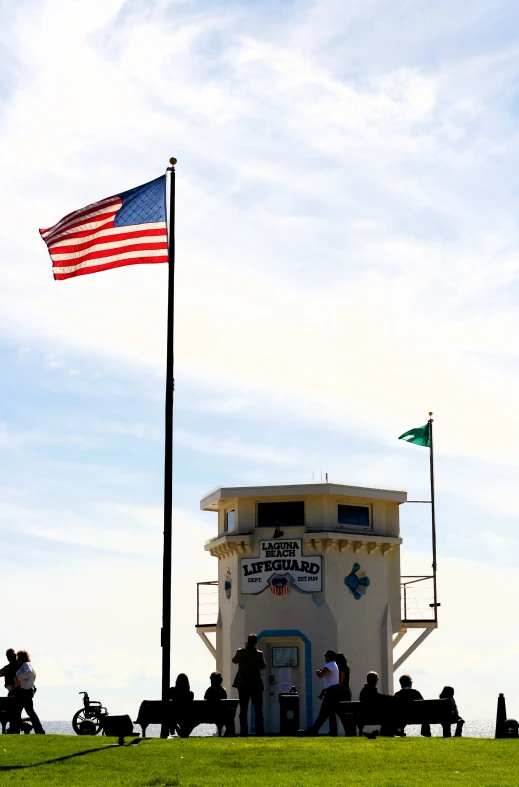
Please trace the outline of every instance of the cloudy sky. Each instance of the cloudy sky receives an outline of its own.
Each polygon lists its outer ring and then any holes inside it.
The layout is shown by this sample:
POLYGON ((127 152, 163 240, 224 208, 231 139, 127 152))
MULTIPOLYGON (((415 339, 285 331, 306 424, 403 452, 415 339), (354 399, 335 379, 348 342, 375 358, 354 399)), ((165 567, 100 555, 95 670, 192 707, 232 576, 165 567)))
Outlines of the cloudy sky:
MULTIPOLYGON (((518 402, 519 178, 517 5, 510 0, 388 0, 296 2, 243 0, 3 0, 1 7, 0 159, 1 163, 0 442, 0 573, 2 589, 0 646, 30 649, 39 675, 38 709, 43 719, 70 719, 85 688, 115 711, 135 713, 140 699, 159 695, 166 266, 136 266, 55 283, 39 232, 73 209, 160 176, 172 155, 177 157, 176 351, 173 672, 187 671, 199 697, 214 663, 195 633, 195 582, 216 578, 216 562, 202 551, 204 540, 215 534, 215 515, 198 511, 201 496, 215 485, 307 481, 327 471, 331 481, 406 488, 412 498, 427 496, 427 451, 395 440, 402 431, 424 423, 433 409, 436 429, 440 627, 405 665, 424 694, 435 697, 445 683, 454 684, 464 718, 492 718, 498 692, 505 691, 511 716, 519 713, 517 606, 518 593, 518 402)), ((428 512, 409 505, 402 509, 403 573, 428 573, 430 566, 428 512)))

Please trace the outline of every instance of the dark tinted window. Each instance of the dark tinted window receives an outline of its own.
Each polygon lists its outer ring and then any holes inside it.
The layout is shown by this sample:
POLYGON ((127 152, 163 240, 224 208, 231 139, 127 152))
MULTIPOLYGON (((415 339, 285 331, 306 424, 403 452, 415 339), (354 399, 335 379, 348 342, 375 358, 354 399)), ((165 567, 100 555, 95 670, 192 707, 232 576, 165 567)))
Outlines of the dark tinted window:
POLYGON ((257 508, 258 514, 258 527, 278 527, 304 526, 304 501, 299 502, 260 503, 259 502, 257 508))
POLYGON ((225 528, 227 532, 232 532, 235 528, 235 510, 231 510, 226 512, 225 519, 225 528))
POLYGON ((340 505, 339 503, 338 508, 338 525, 351 525, 356 526, 369 527, 369 508, 364 506, 340 505))

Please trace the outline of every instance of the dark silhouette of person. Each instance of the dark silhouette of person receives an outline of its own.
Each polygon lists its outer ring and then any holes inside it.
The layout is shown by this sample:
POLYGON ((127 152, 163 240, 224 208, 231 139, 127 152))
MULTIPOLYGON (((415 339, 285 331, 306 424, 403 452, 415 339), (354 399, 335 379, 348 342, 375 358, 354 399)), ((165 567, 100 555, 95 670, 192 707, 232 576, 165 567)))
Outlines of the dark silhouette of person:
POLYGON ((261 671, 265 669, 265 661, 263 652, 257 649, 258 640, 256 634, 249 634, 244 648, 238 649, 232 659, 233 663, 239 666, 232 686, 238 690, 240 710, 240 736, 244 737, 248 735, 248 713, 249 701, 251 701, 255 712, 256 720, 256 735, 264 735, 263 698, 264 686, 261 671))
POLYGON ((359 693, 359 700, 362 702, 377 702, 383 696, 379 694, 377 686, 379 678, 378 674, 373 671, 369 671, 366 677, 366 683, 359 693))
MULTIPOLYGON (((394 694, 394 697, 400 702, 407 702, 424 699, 420 692, 412 688, 413 681, 410 675, 404 674, 399 679, 401 689, 394 694)), ((425 737, 431 737, 430 723, 423 723, 421 727, 421 735, 425 737)), ((398 722, 395 734, 401 736, 405 736, 405 725, 398 722)))
MULTIPOLYGON (((210 676, 210 687, 205 691, 204 700, 205 700, 211 703, 218 703, 222 700, 227 699, 227 691, 222 685, 223 679, 221 673, 214 671, 210 676)), ((232 726, 232 730, 227 729, 227 735, 234 735, 234 725, 226 725, 216 713, 215 715, 217 720, 215 721, 218 731, 218 735, 221 736, 223 727, 226 726, 226 728, 232 726)))
POLYGON ((6 649, 6 657, 8 662, 0 671, 0 676, 4 677, 4 684, 5 688, 8 692, 8 696, 14 696, 15 692, 16 674, 18 669, 16 651, 13 649, 6 649))
POLYGON ((456 723, 456 728, 454 737, 462 737, 462 729, 465 722, 459 715, 456 703, 454 697, 454 689, 449 686, 445 686, 439 696, 440 699, 449 699, 451 705, 452 721, 446 724, 442 724, 443 733, 443 737, 452 737, 451 730, 451 724, 456 723))
MULTIPOLYGON (((347 661, 343 653, 339 652, 336 655, 335 661, 339 669, 340 702, 351 702, 352 698, 351 688, 349 684, 350 672, 347 661)), ((339 717, 343 725, 346 736, 352 736, 356 735, 356 728, 355 723, 342 712, 338 712, 339 717)))
POLYGON ((343 653, 339 652, 336 655, 335 661, 339 670, 339 678, 341 701, 351 701, 352 697, 350 686, 349 687, 350 670, 348 666, 347 661, 343 653))
POLYGON ((173 722, 170 728, 171 733, 175 732, 182 737, 188 737, 194 727, 192 721, 192 703, 194 699, 194 695, 190 688, 188 676, 181 672, 176 679, 175 686, 170 688, 169 693, 169 699, 174 702, 173 717, 173 722))
POLYGON ((210 687, 206 691, 203 699, 212 702, 218 701, 223 699, 227 699, 227 691, 222 685, 223 679, 221 673, 215 671, 210 674, 210 687))
MULTIPOLYGON (((369 671, 366 677, 366 683, 360 692, 359 697, 360 702, 368 704, 387 703, 392 699, 388 695, 379 693, 377 686, 379 678, 378 674, 374 671, 369 671)), ((390 737, 394 735, 394 728, 390 725, 385 723, 380 726, 380 735, 390 737)), ((366 733, 366 737, 374 737, 378 733, 374 732, 372 733, 366 733)), ((363 734, 363 725, 359 724, 359 734, 363 734)))
POLYGON ((35 734, 46 734, 38 717, 34 709, 33 698, 36 690, 35 685, 36 673, 32 665, 29 653, 25 650, 19 650, 16 654, 17 668, 15 679, 16 686, 15 691, 15 698, 17 706, 16 721, 10 723, 10 732, 19 733, 21 724, 21 716, 23 711, 26 712, 33 726, 35 734))
POLYGON ((324 688, 320 696, 322 703, 318 716, 314 723, 306 730, 301 730, 300 735, 317 735, 320 728, 328 718, 329 722, 329 736, 337 736, 337 721, 336 714, 341 715, 339 709, 340 695, 339 668, 336 662, 336 654, 334 650, 329 650, 324 654, 325 660, 325 666, 316 670, 317 676, 323 679, 324 684, 324 688))

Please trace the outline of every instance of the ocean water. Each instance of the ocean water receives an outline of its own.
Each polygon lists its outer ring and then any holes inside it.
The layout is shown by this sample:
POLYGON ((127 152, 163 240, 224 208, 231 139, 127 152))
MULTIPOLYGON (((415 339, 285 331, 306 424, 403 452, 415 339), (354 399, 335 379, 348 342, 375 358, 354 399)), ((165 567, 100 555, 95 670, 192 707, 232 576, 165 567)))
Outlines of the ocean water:
MULTIPOLYGON (((495 719, 487 719, 483 720, 466 720, 463 730, 463 737, 478 738, 493 738, 495 731, 495 719)), ((42 724, 47 733, 52 734, 75 735, 70 721, 43 721, 42 724)), ((201 724, 193 731, 192 736, 199 737, 210 737, 216 735, 217 730, 215 725, 205 724, 201 724)), ((160 737, 160 725, 150 725, 147 729, 147 737, 160 737)), ((409 736, 420 736, 420 725, 410 725, 406 727, 406 734, 409 736)), ((442 730, 440 725, 432 725, 431 730, 433 737, 441 737, 442 730)), ((141 730, 136 724, 135 730, 141 730)), ((454 733, 454 726, 452 730, 454 733)))

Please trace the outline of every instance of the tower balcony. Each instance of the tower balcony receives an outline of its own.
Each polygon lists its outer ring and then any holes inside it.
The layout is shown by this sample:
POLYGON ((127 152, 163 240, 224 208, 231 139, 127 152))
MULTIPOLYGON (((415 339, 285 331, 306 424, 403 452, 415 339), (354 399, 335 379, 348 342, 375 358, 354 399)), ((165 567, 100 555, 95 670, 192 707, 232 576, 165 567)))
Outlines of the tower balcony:
MULTIPOLYGON (((435 627, 437 623, 437 615, 434 605, 434 575, 407 575, 401 577, 401 623, 403 629, 412 628, 424 628, 435 627)), ((198 632, 216 632, 218 613, 218 581, 197 582, 197 619, 196 626, 198 632)))

